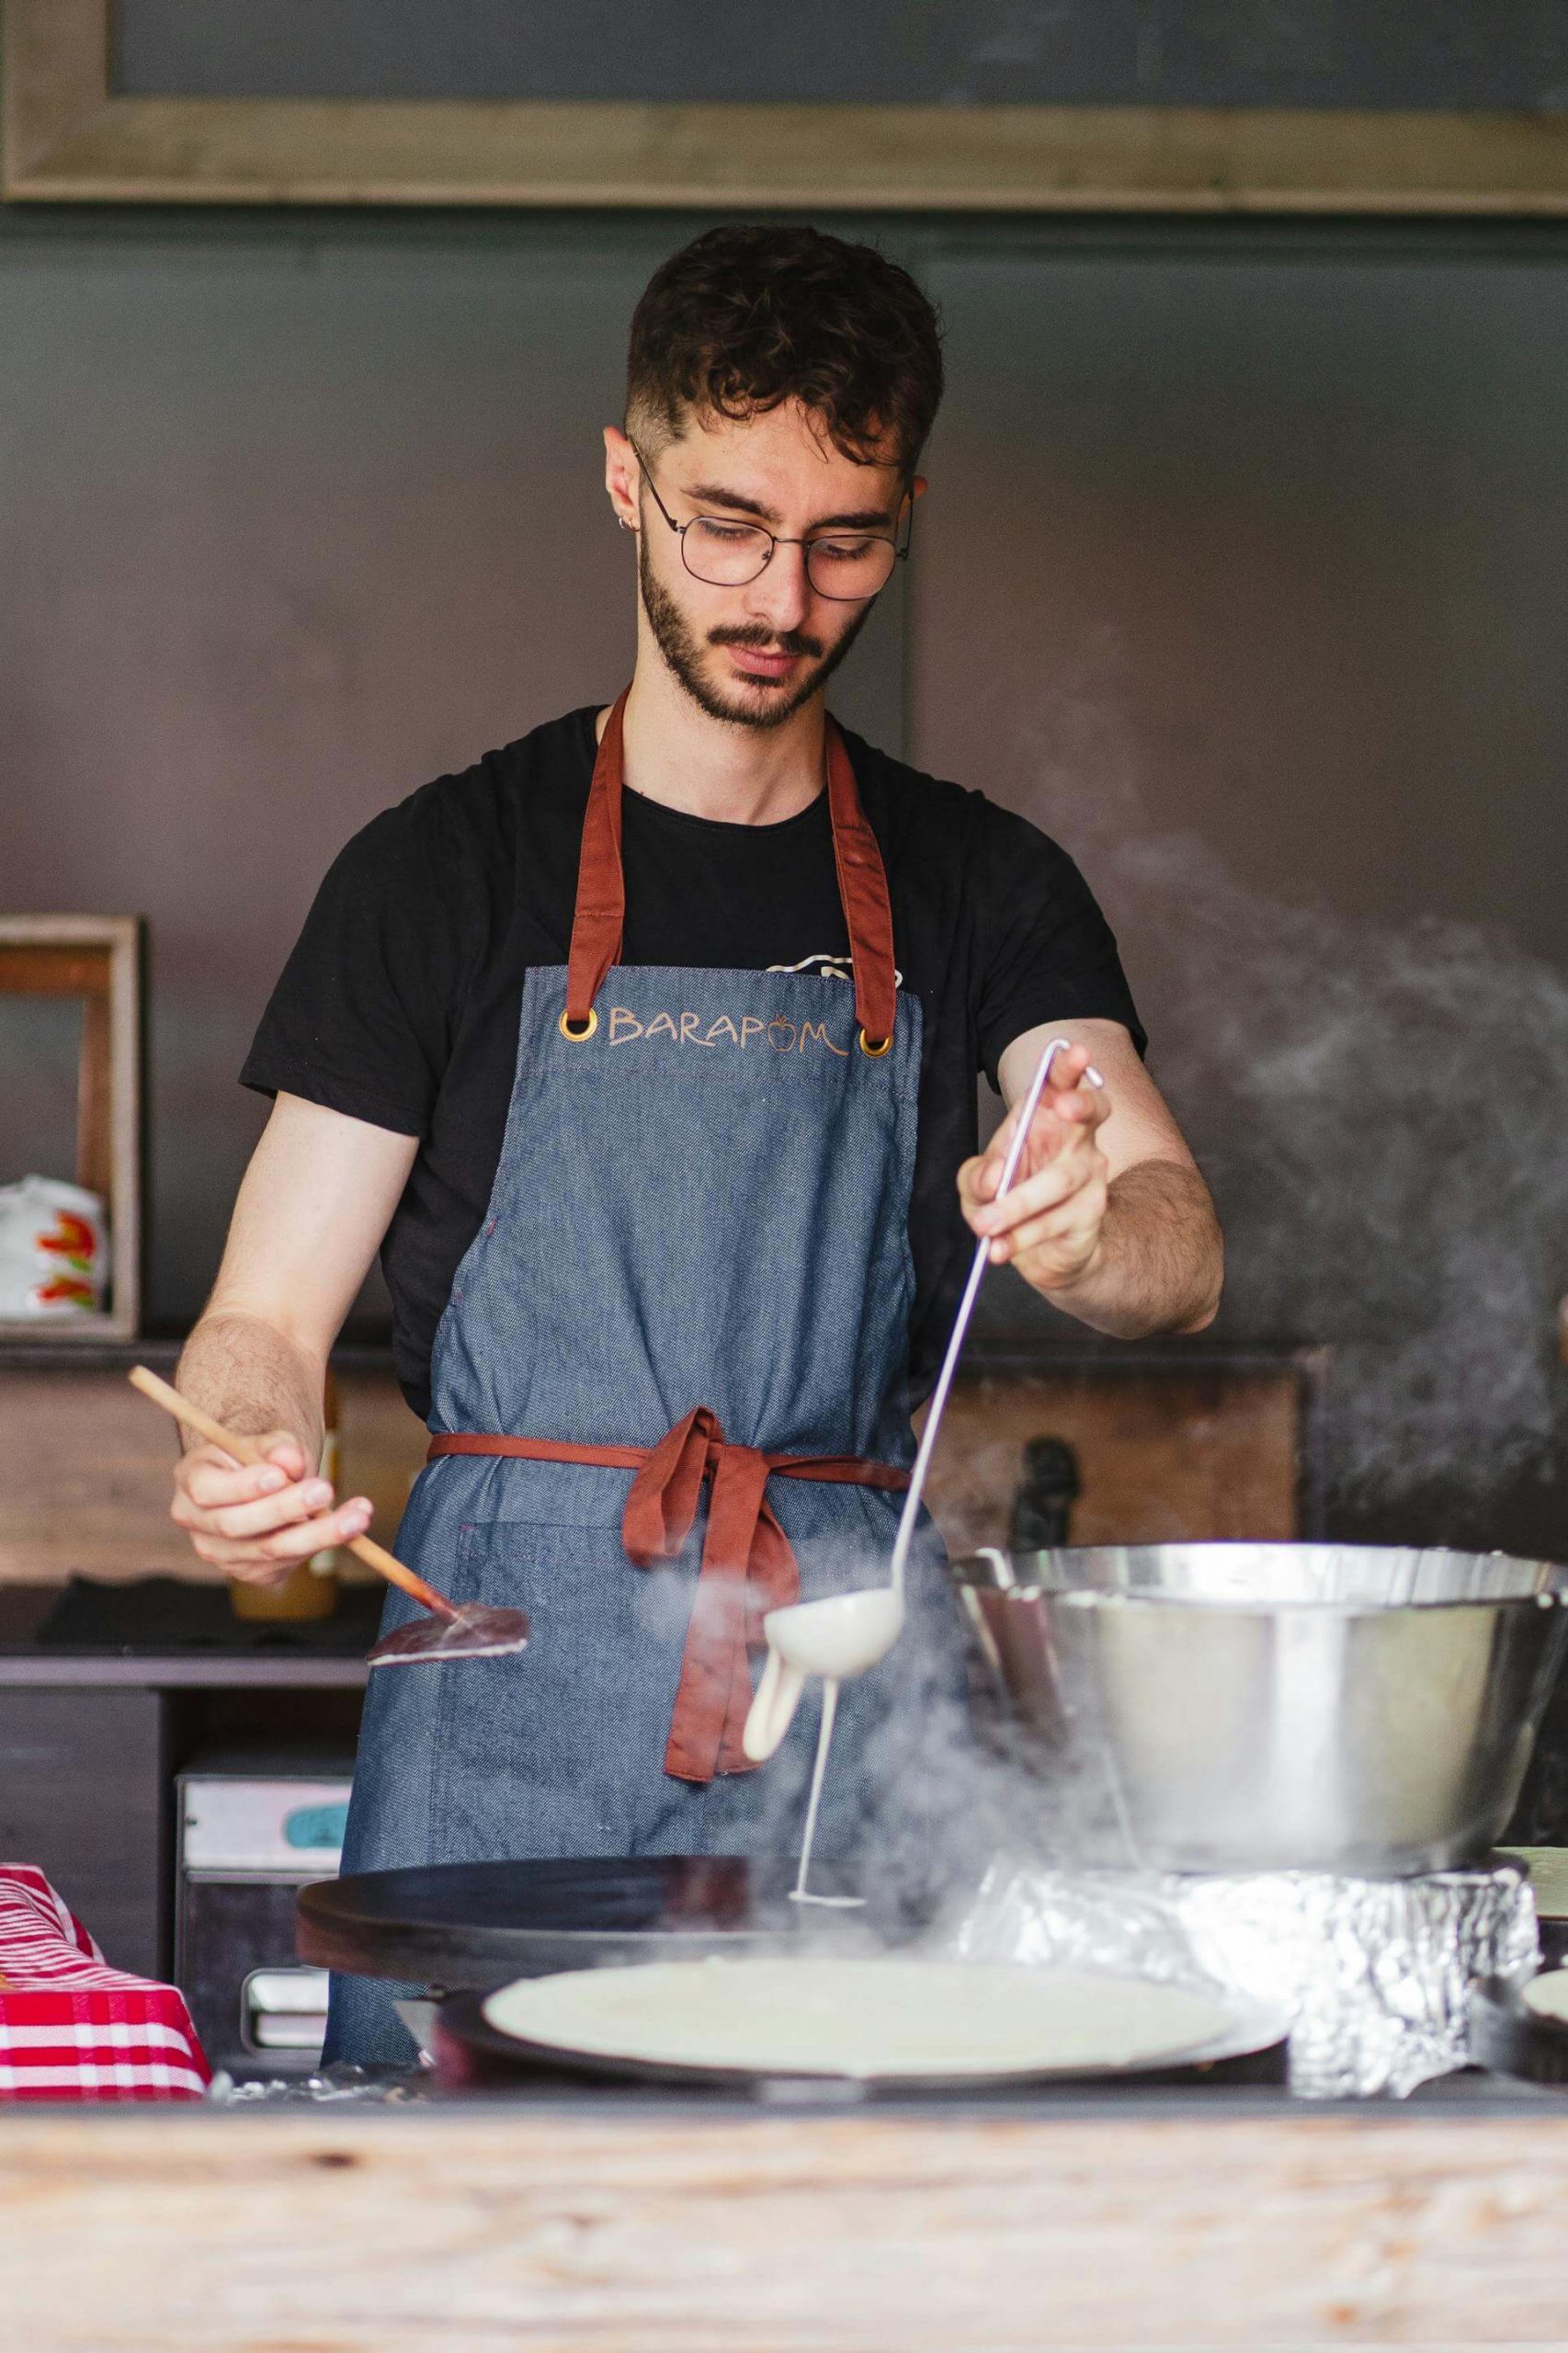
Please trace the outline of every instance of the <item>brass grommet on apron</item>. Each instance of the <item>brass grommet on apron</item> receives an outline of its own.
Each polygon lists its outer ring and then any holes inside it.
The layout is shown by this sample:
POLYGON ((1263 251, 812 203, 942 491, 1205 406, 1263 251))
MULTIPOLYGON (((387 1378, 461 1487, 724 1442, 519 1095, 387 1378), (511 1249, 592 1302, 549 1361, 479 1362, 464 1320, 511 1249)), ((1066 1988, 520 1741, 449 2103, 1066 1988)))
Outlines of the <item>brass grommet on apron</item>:
MULTIPOLYGON (((844 910, 862 1050, 876 1060, 889 1053, 898 1017, 898 974, 894 960, 891 905, 881 854, 860 802, 849 756, 836 725, 829 720, 826 730, 827 795, 840 899, 844 910)), ((621 796, 623 781, 623 693, 608 713, 596 759, 584 821, 575 905, 567 967, 567 1007, 593 1007, 608 971, 622 961, 625 914, 625 884, 621 849, 621 796)), ((594 1033, 569 1029, 562 1018, 562 1033, 578 1042, 594 1033)))
POLYGON ((584 1042, 592 1038, 598 1026, 598 1016, 597 1008, 590 1006, 584 1028, 574 1029, 570 1025, 568 1014, 564 1009, 559 1018, 558 1026, 562 1035, 574 1042, 584 1042))

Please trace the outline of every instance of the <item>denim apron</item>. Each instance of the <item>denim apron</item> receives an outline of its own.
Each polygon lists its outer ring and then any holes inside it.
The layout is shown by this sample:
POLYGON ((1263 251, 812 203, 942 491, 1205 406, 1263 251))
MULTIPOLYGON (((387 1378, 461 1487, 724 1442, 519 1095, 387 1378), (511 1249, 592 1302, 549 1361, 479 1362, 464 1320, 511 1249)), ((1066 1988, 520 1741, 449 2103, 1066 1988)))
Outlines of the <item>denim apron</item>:
MULTIPOLYGON (((433 1346, 430 1457, 410 1496, 397 1548, 458 1599, 524 1607, 532 1620, 530 1646, 517 1657, 389 1668, 370 1674, 343 1859, 345 1872, 484 1859, 796 1852, 818 1711, 809 1701, 767 1767, 749 1768, 739 1746, 766 1610, 884 1577, 914 1451, 905 1377, 914 1276, 906 1226, 915 1145, 922 1007, 897 986, 886 878, 841 739, 828 723, 828 796, 855 988, 812 972, 621 965, 621 697, 606 725, 586 809, 569 965, 528 972, 510 1109, 487 1214, 460 1265, 433 1346)), ((909 1748, 962 1688, 961 1638, 939 1538, 924 1518, 909 1565, 910 1630, 885 1664, 844 1688, 818 1835, 824 1858, 844 1858, 908 1772, 909 1748)), ((334 1979, 326 2057, 368 2063, 412 2056, 385 1981, 334 1979)), ((414 1614, 392 1590, 383 1629, 414 1614)))

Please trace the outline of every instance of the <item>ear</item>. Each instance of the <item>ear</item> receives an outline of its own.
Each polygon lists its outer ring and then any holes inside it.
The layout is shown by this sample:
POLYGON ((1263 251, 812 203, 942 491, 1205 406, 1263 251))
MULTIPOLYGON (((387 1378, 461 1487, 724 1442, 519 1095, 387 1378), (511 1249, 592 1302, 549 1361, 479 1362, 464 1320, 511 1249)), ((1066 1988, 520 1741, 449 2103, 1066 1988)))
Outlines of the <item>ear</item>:
POLYGON ((909 486, 909 495, 913 501, 924 495, 928 486, 927 479, 922 475, 917 475, 913 478, 909 486))
POLYGON ((636 531, 640 523, 639 495, 641 482, 641 471, 636 453, 624 432, 613 426, 606 426, 603 434, 605 451, 605 486, 614 512, 623 528, 636 531))

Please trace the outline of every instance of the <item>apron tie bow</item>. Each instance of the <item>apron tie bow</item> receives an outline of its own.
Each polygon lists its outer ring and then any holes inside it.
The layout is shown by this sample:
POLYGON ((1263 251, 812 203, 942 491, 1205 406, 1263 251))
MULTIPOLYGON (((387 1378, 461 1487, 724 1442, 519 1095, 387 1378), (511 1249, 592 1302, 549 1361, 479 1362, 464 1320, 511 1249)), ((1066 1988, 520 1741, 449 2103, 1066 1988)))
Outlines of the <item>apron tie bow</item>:
POLYGON ((640 1569, 679 1556, 694 1525, 704 1480, 711 1483, 709 1516, 664 1768, 673 1777, 704 1783, 715 1776, 754 1769, 741 1744, 752 1695, 747 1651, 763 1641, 763 1616, 800 1598, 799 1571, 790 1541, 765 1495, 773 1461, 758 1449, 728 1442, 713 1409, 695 1407, 653 1448, 633 1482, 623 1514, 622 1536, 627 1554, 640 1569))
POLYGON ((727 1440, 714 1409, 698 1405, 651 1448, 612 1446, 487 1433, 442 1433, 432 1437, 427 1456, 489 1455, 632 1470, 635 1475, 622 1513, 621 1538, 627 1555, 640 1569, 679 1557, 695 1522, 704 1482, 710 1483, 709 1517, 664 1763, 666 1775, 698 1783, 756 1768, 743 1752, 742 1734, 752 1699, 748 1651, 763 1643, 763 1617, 800 1597, 799 1568, 790 1541, 766 1496, 767 1479, 778 1475, 902 1491, 911 1474, 902 1467, 849 1455, 811 1456, 770 1452, 727 1440))

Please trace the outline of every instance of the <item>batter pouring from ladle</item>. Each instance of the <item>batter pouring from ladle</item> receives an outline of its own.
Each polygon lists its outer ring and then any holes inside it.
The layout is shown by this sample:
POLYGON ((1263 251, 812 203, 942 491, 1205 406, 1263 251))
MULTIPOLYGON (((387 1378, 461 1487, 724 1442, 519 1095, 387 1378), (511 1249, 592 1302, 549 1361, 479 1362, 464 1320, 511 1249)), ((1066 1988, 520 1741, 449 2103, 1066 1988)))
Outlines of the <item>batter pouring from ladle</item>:
MULTIPOLYGON (((181 1462, 174 1510, 202 1557, 239 1577, 268 1577, 365 1526, 364 1499, 337 1500, 315 1475, 327 1351, 380 1246, 403 1386, 432 1434, 395 1549, 455 1600, 526 1608, 533 1640, 521 1656, 404 1667, 369 1678, 344 1869, 500 1859, 766 1851, 780 1830, 769 1784, 804 1782, 812 1727, 799 1721, 773 1765, 753 1769, 742 1743, 767 1612, 872 1582, 889 1558, 915 1449, 909 1415, 932 1384, 976 1235, 1061 1310, 1109 1335, 1199 1329, 1216 1309, 1222 1253, 1208 1191, 1142 1062, 1142 1035, 1108 926, 1067 855, 983 792, 933 780, 834 724, 824 690, 912 545, 943 371, 936 316, 912 278, 871 248, 776 223, 709 231, 656 272, 633 316, 623 424, 604 429, 604 490, 633 558, 637 659, 625 693, 547 723, 374 819, 332 868, 264 1018, 243 1076, 277 1099, 242 1189, 215 1292, 181 1359, 178 1386, 219 1423, 266 1442, 261 1466, 198 1445, 181 1462), (977 1070, 1017 1108, 1048 1039, 1067 1040, 1021 1142, 1016 1184, 995 1197, 1009 1128, 976 1150, 977 1070)), ((900 1659, 917 1663, 909 1714, 962 1690, 959 1620, 935 1529, 920 1518, 903 1600, 923 1638, 846 1688, 821 1827, 824 1853, 847 1854, 872 1792, 872 1756, 900 1659)), ((327 2055, 366 2061, 410 2055, 391 1985, 335 1982, 327 2055)), ((572 595, 570 533, 540 552, 546 594, 572 595)))
MULTIPOLYGON (((793 1901, 853 1907, 863 1898, 814 1893, 810 1887, 811 1860, 842 1682, 881 1663, 903 1630, 906 1572, 934 1451, 981 1281, 996 1245, 982 1232, 931 1399, 894 1540, 887 1584, 799 1603, 769 1613, 763 1622, 768 1658, 744 1731, 744 1754, 756 1763, 767 1760, 786 1734, 806 1677, 815 1674, 824 1681, 822 1714, 793 1901)), ((1014 1184, 1032 1123, 1058 1056, 1071 1051, 1067 1040, 1059 1037, 1045 1046, 1025 1098, 1008 1120, 1009 1138, 991 1196, 993 1208, 1002 1205, 1014 1184)), ((1082 1073, 1085 1086, 1103 1090, 1103 1076, 1090 1065, 1082 1073)))

